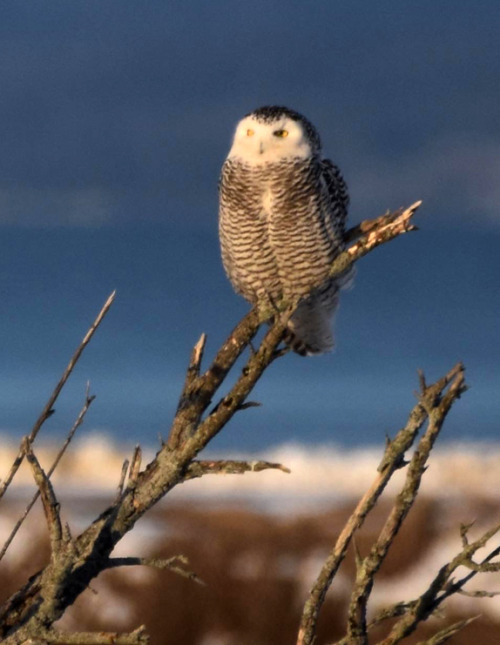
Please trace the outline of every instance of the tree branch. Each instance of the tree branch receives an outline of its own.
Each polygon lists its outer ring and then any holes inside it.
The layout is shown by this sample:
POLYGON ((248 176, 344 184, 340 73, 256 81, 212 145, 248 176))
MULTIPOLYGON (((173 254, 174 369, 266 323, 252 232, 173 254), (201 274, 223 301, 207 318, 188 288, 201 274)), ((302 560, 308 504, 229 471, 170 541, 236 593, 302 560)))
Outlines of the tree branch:
POLYGON ((60 507, 49 479, 41 467, 29 443, 28 437, 26 438, 24 448, 25 455, 32 469, 34 478, 39 490, 41 497, 48 528, 50 538, 52 558, 55 559, 60 551, 63 532, 59 511, 60 507))
POLYGON ((167 569, 176 573, 181 576, 191 580, 201 585, 205 585, 202 579, 195 573, 179 565, 186 565, 189 561, 184 555, 178 555, 167 559, 159 558, 123 557, 117 557, 109 558, 105 568, 108 569, 127 566, 147 566, 159 569, 167 569))
MULTIPOLYGON (((465 544, 461 552, 439 570, 426 591, 419 597, 408 604, 408 609, 400 619, 393 625, 389 635, 377 644, 380 645, 394 645, 413 632, 419 623, 427 619, 450 596, 458 592, 474 576, 481 570, 475 570, 457 581, 452 582, 451 577, 458 567, 466 564, 479 549, 485 546, 490 539, 500 531, 500 524, 488 530, 474 542, 465 544)), ((499 548, 492 551, 482 562, 486 565, 489 560, 498 555, 499 548)), ((482 569, 485 573, 488 569, 482 569)))
MULTIPOLYGON (((117 291, 113 291, 106 301, 101 310, 74 353, 55 388, 34 425, 28 437, 29 444, 32 444, 45 421, 54 413, 53 407, 60 393, 72 372, 81 355, 112 305, 117 291)), ((20 466, 24 457, 23 449, 21 448, 6 478, 0 486, 0 499, 2 498, 20 466)))
POLYGON ((453 636, 477 619, 477 617, 473 617, 458 622, 441 630, 429 639, 421 642, 416 645, 441 645, 447 641, 453 636))
MULTIPOLYGON (((136 471, 125 486, 122 495, 89 526, 65 551, 66 564, 58 569, 51 563, 28 581, 24 588, 9 599, 0 612, 0 637, 4 637, 4 645, 19 643, 40 633, 40 625, 49 626, 61 617, 65 610, 101 571, 106 568, 112 550, 125 533, 132 529, 139 518, 173 487, 189 478, 189 467, 198 454, 244 404, 249 394, 264 371, 281 354, 277 349, 296 302, 276 317, 255 353, 251 353, 239 378, 215 410, 206 413, 214 396, 238 358, 254 337, 262 321, 262 315, 255 309, 251 310, 236 327, 217 353, 214 360, 205 372, 201 372, 201 360, 205 341, 203 336, 193 350, 184 386, 168 440, 160 449, 153 461, 141 472, 136 471)), ((340 276, 360 258, 378 246, 414 228, 411 219, 419 203, 405 210, 378 218, 373 227, 350 247, 340 254, 332 264, 330 276, 340 276)), ((42 423, 51 407, 52 403, 45 408, 40 417, 42 423)), ((361 507, 355 526, 367 511, 361 507)), ((387 474, 385 470, 377 476, 383 482, 387 474)), ((400 462, 394 461, 392 468, 400 467, 400 462)), ((64 384, 62 379, 56 395, 64 384)))
MULTIPOLYGON (((50 478, 58 465, 70 443, 76 431, 81 425, 90 406, 96 397, 89 394, 89 384, 87 384, 85 403, 73 425, 69 432, 54 461, 47 472, 47 478, 50 478)), ((6 552, 29 513, 40 496, 40 490, 37 490, 33 497, 14 526, 9 536, 3 546, 0 552, 0 562, 4 556, 6 552)), ((31 445, 27 440, 21 450, 25 454, 26 448, 31 445)))
MULTIPOLYGON (((388 441, 385 452, 378 469, 378 473, 373 483, 360 501, 344 527, 310 591, 304 607, 299 630, 297 645, 309 645, 313 643, 316 631, 317 620, 327 592, 338 569, 345 556, 348 547, 356 530, 362 526, 368 514, 372 510, 394 472, 405 465, 404 455, 413 443, 418 432, 428 416, 428 412, 420 400, 410 413, 406 426, 398 432, 394 440, 388 441)), ((458 378, 463 372, 463 366, 459 363, 442 378, 426 390, 425 396, 427 401, 434 401, 454 378, 458 378)), ((460 383, 464 382, 461 376, 460 383)))
POLYGON ((464 374, 462 368, 456 375, 450 386, 449 391, 440 397, 434 387, 423 389, 419 397, 420 404, 427 413, 429 420, 428 426, 417 446, 407 469, 405 482, 390 514, 378 538, 372 547, 369 554, 362 562, 358 570, 349 608, 348 629, 349 642, 353 645, 366 645, 368 636, 366 621, 366 607, 372 589, 375 576, 386 556, 390 546, 398 532, 404 519, 415 501, 430 453, 437 438, 447 415, 453 403, 465 391, 464 374))
POLYGON ((148 645, 150 640, 143 625, 129 633, 105 632, 66 632, 55 630, 42 630, 35 641, 57 645, 148 645))
POLYGON ((276 469, 288 474, 292 471, 279 463, 275 463, 264 461, 243 461, 227 460, 201 461, 193 460, 186 471, 185 478, 187 480, 201 477, 207 474, 243 474, 247 472, 259 472, 269 469, 276 469))

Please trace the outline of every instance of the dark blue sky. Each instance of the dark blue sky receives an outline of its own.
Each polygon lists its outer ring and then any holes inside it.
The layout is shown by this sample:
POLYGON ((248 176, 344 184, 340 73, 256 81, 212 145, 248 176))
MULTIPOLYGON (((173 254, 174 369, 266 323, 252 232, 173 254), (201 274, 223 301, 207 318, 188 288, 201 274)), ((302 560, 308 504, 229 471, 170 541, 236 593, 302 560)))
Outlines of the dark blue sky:
POLYGON ((459 359, 466 363, 471 389, 453 412, 445 434, 450 440, 498 437, 500 416, 499 329, 500 167, 500 5, 496 2, 313 2, 150 2, 61 0, 49 2, 3 2, 0 8, 0 288, 2 308, 0 346, 0 429, 18 435, 28 431, 80 338, 112 289, 119 291, 112 312, 85 355, 46 430, 47 437, 66 430, 81 403, 87 378, 98 397, 88 418, 88 427, 104 429, 128 440, 150 443, 169 426, 190 348, 203 330, 209 334, 208 353, 212 353, 247 307, 230 289, 220 265, 217 236, 217 178, 237 119, 259 105, 279 102, 305 113, 319 128, 326 153, 342 167, 351 190, 353 223, 423 198, 418 231, 378 250, 359 263, 355 289, 344 294, 336 328, 338 347, 333 355, 307 360, 288 355, 267 373, 254 396, 265 405, 236 417, 218 441, 219 447, 260 447, 289 439, 315 442, 374 443, 398 428, 412 403, 418 367, 431 379, 441 375, 459 359))

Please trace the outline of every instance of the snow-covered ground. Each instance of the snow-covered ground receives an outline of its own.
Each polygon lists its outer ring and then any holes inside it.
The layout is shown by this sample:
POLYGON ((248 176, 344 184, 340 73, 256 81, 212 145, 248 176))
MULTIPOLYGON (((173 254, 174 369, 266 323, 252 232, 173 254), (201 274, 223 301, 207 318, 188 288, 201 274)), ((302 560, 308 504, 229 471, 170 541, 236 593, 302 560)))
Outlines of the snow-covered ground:
MULTIPOLYGON (((275 470, 239 475, 212 475, 188 482, 174 489, 155 511, 148 514, 116 548, 119 555, 145 555, 186 544, 186 551, 195 553, 207 540, 215 548, 238 527, 241 552, 224 556, 227 575, 245 586, 268 574, 271 561, 274 580, 295 580, 298 606, 318 572, 336 533, 355 503, 374 479, 383 451, 382 447, 369 447, 347 450, 332 445, 312 446, 285 444, 257 454, 210 454, 205 457, 253 460, 260 459, 283 464, 291 470, 290 474, 275 470), (299 519, 304 517, 324 539, 317 544, 309 543, 300 549, 295 549, 299 519), (260 542, 276 540, 283 531, 289 531, 278 556, 271 557, 259 549, 260 542), (258 516, 265 518, 262 535, 253 533, 251 549, 246 542, 246 516, 250 523, 258 516), (217 519, 207 523, 207 514, 212 512, 217 519)), ((459 524, 475 521, 472 537, 500 521, 500 444, 449 444, 434 450, 419 495, 432 509, 420 514, 415 510, 414 525, 405 539, 416 544, 399 544, 400 549, 418 550, 418 556, 403 563, 400 576, 395 565, 379 577, 373 591, 370 607, 373 611, 403 599, 413 598, 424 590, 442 565, 461 550, 459 524), (420 536, 420 522, 425 525, 424 538, 420 536)), ((115 495, 124 459, 130 457, 134 446, 119 445, 102 434, 91 433, 70 447, 52 480, 65 518, 75 534, 86 527, 112 500, 115 495)), ((2 503, 0 518, 0 543, 5 540, 19 514, 35 489, 29 469, 24 464, 2 503)), ((94 586, 102 593, 97 599, 91 593, 86 601, 91 613, 104 621, 111 614, 110 624, 127 624, 127 617, 132 615, 132 600, 126 600, 99 577, 94 586)), ((10 547, 6 560, 9 570, 15 570, 33 544, 34 534, 43 535, 45 531, 43 515, 38 509, 10 547)), ((481 614, 500 626, 500 597, 482 599, 454 595, 447 607, 461 615, 481 614)), ((139 587, 153 583, 156 574, 145 568, 135 567, 121 573, 123 579, 139 587)), ((375 514, 379 526, 391 500, 405 476, 404 469, 396 474, 375 514)), ((329 594, 332 599, 346 597, 352 584, 351 572, 341 569, 329 594)), ((6 476, 17 450, 17 445, 4 438, 0 452, 0 476, 6 476)), ((468 589, 500 590, 500 575, 479 575, 468 589)), ((41 443, 35 450, 43 466, 48 468, 58 447, 41 443)), ((155 449, 144 449, 143 466, 153 457, 155 449)), ((69 628, 78 623, 71 611, 66 621, 69 628)), ((492 539, 491 548, 499 545, 500 539, 492 539)), ((369 540, 378 530, 372 526, 369 540)))
MULTIPOLYGON (((263 510, 310 511, 313 506, 331 505, 337 501, 359 496, 373 479, 383 453, 383 447, 365 447, 346 449, 330 444, 311 446, 296 444, 285 444, 257 453, 226 454, 202 453, 201 458, 240 459, 250 461, 260 459, 283 464, 291 470, 290 474, 275 470, 239 475, 212 475, 185 483, 170 494, 172 499, 206 499, 214 503, 243 498, 260 506, 263 510)), ((496 501, 500 487, 500 444, 480 443, 447 444, 433 451, 421 490, 424 494, 452 500, 478 496, 496 501)), ((123 461, 131 456, 133 445, 120 445, 104 434, 91 433, 70 447, 53 477, 54 486, 62 485, 63 495, 104 495, 116 489, 120 476, 123 461)), ((0 478, 7 474, 19 445, 0 435, 0 478)), ((44 468, 49 466, 59 445, 42 443, 35 446, 35 451, 44 468)), ((34 486, 30 470, 24 465, 16 477, 12 491, 17 496, 28 486, 34 486)), ((143 448, 143 465, 153 458, 156 448, 143 448)), ((394 478, 393 490, 404 475, 403 470, 394 478)))

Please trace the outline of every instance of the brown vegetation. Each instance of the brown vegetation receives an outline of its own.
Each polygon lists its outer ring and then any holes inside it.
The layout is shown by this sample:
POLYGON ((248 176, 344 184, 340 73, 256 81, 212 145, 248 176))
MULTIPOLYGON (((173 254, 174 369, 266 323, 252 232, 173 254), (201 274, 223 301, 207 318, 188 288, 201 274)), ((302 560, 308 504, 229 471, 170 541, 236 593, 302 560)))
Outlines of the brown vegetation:
MULTIPOLYGON (((290 645, 295 642, 303 601, 318 569, 352 511, 354 500, 337 508, 308 515, 267 514, 232 506, 208 509, 198 503, 156 507, 147 518, 155 525, 154 542, 148 555, 165 558, 177 553, 187 555, 192 569, 206 582, 203 587, 172 573, 139 567, 103 572, 68 612, 61 626, 78 631, 131 631, 139 624, 145 624, 153 645, 201 645, 211 643, 219 645, 290 645)), ((378 575, 378 583, 396 583, 407 577, 407 598, 413 597, 416 591, 415 571, 430 580, 435 571, 425 571, 425 559, 443 534, 443 523, 459 545, 459 537, 455 527, 473 511, 479 525, 483 525, 493 514, 500 515, 500 507, 484 500, 472 500, 463 508, 449 509, 444 501, 422 498, 415 504, 378 575)), ((350 592, 355 575, 354 552, 350 549, 324 605, 318 627, 317 645, 332 643, 343 636, 350 592)), ((2 600, 24 582, 25 576, 43 566, 49 558, 49 546, 43 535, 42 517, 38 515, 29 527, 34 532, 39 525, 40 541, 27 543, 21 562, 8 566, 9 559, 2 563, 2 600)), ((455 635, 451 641, 456 645, 497 643, 500 626, 491 615, 486 614, 455 635)), ((409 645, 429 637, 444 625, 461 620, 477 612, 477 601, 470 600, 470 604, 446 610, 406 640, 409 645)), ((365 554, 376 537, 390 508, 390 501, 382 501, 356 538, 358 552, 365 554)), ((147 533, 138 525, 137 543, 148 544, 147 533)), ((90 507, 96 512, 99 506, 97 499, 90 507)))

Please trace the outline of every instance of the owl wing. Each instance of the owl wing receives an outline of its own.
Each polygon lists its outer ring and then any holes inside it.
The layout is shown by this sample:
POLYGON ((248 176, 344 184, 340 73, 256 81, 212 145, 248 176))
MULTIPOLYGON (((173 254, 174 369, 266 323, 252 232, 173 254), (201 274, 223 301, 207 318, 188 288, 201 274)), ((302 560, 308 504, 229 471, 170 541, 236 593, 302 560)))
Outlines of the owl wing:
POLYGON ((344 238, 349 202, 349 197, 346 183, 338 167, 328 159, 322 159, 320 163, 321 169, 321 174, 328 197, 333 228, 342 239, 344 238))
MULTIPOLYGON (((327 226, 333 243, 340 253, 345 247, 345 236, 349 202, 349 197, 346 183, 338 167, 328 159, 322 159, 320 163, 321 176, 327 201, 327 226)), ((355 272, 354 266, 336 280, 338 286, 343 287, 348 287, 352 282, 355 272)))

